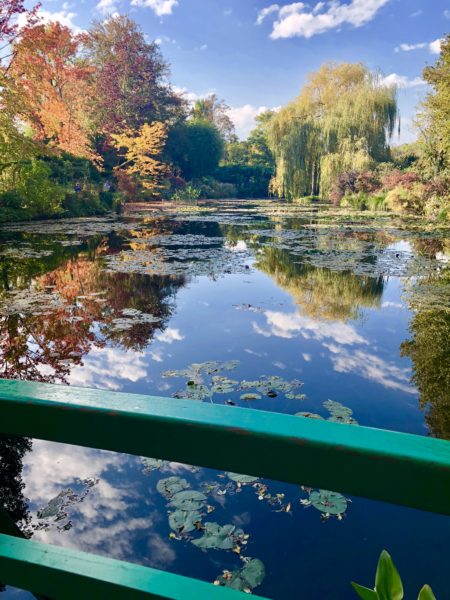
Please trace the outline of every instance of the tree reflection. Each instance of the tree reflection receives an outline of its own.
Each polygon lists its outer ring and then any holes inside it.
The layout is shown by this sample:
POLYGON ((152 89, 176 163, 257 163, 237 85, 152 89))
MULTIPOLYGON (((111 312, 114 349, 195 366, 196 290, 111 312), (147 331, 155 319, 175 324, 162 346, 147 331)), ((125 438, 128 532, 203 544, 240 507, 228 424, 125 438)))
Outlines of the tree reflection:
MULTIPOLYGON (((102 270, 101 257, 124 244, 124 240, 116 234, 108 236, 94 236, 82 244, 72 246, 54 242, 33 243, 32 247, 39 256, 21 257, 6 254, 0 257, 0 377, 50 383, 67 383, 73 367, 83 364, 83 358, 94 348, 101 348, 108 344, 117 345, 129 350, 141 350, 149 343, 156 331, 165 327, 174 309, 175 292, 186 283, 183 277, 158 277, 129 273, 107 273, 102 270), (132 328, 122 331, 114 328, 114 319, 120 317, 123 310, 130 308, 159 317, 156 323, 136 323, 132 328), (35 293, 37 298, 57 299, 57 302, 34 308, 26 303, 35 293), (18 296, 14 293, 21 290, 23 294, 18 296)), ((13 521, 28 535, 30 519, 26 500, 23 495, 24 485, 22 474, 24 454, 31 450, 32 443, 29 439, 10 436, 0 436, 0 507, 4 507, 13 521)))
POLYGON ((384 286, 382 277, 373 277, 356 275, 349 271, 333 271, 329 269, 314 267, 306 263, 301 263, 298 256, 294 256, 286 250, 270 247, 264 249, 257 261, 257 267, 275 279, 277 285, 289 293, 303 312, 314 319, 347 320, 354 319, 359 316, 361 307, 375 308, 380 306, 384 286))
POLYGON ((413 382, 417 387, 420 393, 420 404, 423 410, 427 409, 426 420, 432 435, 439 438, 450 439, 450 307, 449 303, 450 275, 450 270, 446 270, 440 277, 420 283, 413 289, 410 302, 412 307, 416 312, 412 319, 410 326, 411 339, 403 343, 401 347, 402 356, 407 356, 413 361, 413 382))

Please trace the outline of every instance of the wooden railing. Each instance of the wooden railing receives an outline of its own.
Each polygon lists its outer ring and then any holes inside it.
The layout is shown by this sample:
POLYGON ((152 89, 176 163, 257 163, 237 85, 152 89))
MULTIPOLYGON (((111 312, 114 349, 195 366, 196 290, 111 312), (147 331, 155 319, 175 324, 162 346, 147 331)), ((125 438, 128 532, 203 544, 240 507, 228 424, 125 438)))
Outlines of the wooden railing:
MULTIPOLYGON (((303 418, 270 412, 181 400, 20 381, 0 380, 0 434, 23 436, 143 456, 156 457, 189 464, 248 474, 280 481, 334 490, 345 493, 450 515, 450 442, 420 436, 303 418)), ((247 597, 236 591, 153 569, 20 538, 20 532, 4 512, 0 517, 0 581, 51 598, 102 598, 114 599, 155 598, 179 600, 223 600, 247 597)))

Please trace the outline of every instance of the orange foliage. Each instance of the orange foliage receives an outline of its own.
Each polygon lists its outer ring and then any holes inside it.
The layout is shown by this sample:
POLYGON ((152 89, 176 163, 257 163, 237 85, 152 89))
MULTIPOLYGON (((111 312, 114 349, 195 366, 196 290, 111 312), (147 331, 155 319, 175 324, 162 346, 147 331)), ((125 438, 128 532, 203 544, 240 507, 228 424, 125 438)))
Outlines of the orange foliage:
POLYGON ((11 85, 15 92, 11 96, 17 104, 15 108, 21 118, 31 126, 36 138, 69 153, 96 161, 100 160, 93 150, 91 144, 92 85, 92 69, 80 55, 85 39, 85 35, 74 35, 69 28, 55 22, 25 29, 20 39, 14 46, 14 56, 9 73, 11 85))

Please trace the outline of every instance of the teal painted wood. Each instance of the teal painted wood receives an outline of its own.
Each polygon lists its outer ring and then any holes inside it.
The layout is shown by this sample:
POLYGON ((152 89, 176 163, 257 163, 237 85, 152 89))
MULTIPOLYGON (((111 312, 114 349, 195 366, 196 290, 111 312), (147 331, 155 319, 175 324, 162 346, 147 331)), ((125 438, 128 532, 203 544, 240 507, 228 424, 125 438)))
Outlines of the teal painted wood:
MULTIPOLYGON (((188 578, 125 562, 73 550, 0 534, 0 581, 25 589, 29 589, 54 599, 75 600, 138 600, 142 599, 181 600, 243 600, 247 595, 227 588, 214 586, 210 583, 188 578)), ((265 600, 261 597, 251 596, 256 599, 265 600)))
POLYGON ((3 433, 20 435, 170 460, 259 476, 277 480, 333 490, 450 515, 450 443, 442 440, 369 428, 313 420, 256 410, 214 405, 192 401, 152 397, 54 385, 2 380, 0 384, 1 429, 3 433))

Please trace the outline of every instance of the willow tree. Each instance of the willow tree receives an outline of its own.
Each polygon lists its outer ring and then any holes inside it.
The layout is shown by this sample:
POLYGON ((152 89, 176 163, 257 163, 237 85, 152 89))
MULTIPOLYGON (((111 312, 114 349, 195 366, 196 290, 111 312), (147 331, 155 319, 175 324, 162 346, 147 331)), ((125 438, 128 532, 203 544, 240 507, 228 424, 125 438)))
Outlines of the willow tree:
POLYGON ((385 161, 389 156, 389 141, 393 134, 398 115, 396 86, 386 85, 380 75, 369 71, 363 64, 344 64, 327 63, 310 75, 308 81, 297 98, 285 107, 272 119, 269 134, 270 144, 276 160, 276 174, 272 182, 272 191, 280 197, 293 198, 311 194, 326 197, 331 190, 332 184, 337 175, 346 170, 363 170, 371 167, 375 161, 385 161))

